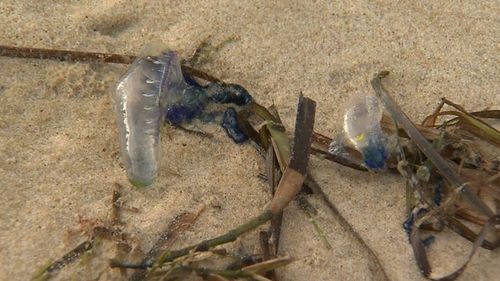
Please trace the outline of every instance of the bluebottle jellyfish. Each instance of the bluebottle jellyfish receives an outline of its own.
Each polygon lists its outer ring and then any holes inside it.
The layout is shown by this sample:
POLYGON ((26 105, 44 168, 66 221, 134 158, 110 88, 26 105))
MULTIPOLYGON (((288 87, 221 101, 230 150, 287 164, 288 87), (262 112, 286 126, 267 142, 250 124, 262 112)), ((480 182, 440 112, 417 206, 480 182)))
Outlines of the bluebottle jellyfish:
MULTIPOLYGON (((125 74, 119 79, 113 97, 118 128, 121 152, 128 178, 133 185, 140 187, 152 184, 158 174, 159 164, 160 125, 164 122, 177 126, 205 115, 204 110, 209 103, 232 104, 243 106, 251 102, 252 98, 244 88, 238 85, 213 82, 205 86, 200 85, 192 78, 182 72, 180 58, 174 51, 166 50, 156 55, 141 57, 136 60, 125 74)), ((227 108, 225 112, 217 115, 223 115, 222 125, 228 134, 235 142, 240 143, 246 140, 244 133, 239 130, 234 108, 227 108)), ((205 114, 213 117, 204 120, 214 120, 217 114, 205 114)))
MULTIPOLYGON (((388 150, 387 137, 381 128, 380 122, 382 117, 383 111, 376 97, 371 95, 355 96, 348 104, 345 112, 343 116, 343 130, 346 138, 362 155, 364 164, 368 169, 375 170, 379 170, 385 168, 385 163, 389 155, 388 150)), ((329 149, 334 153, 339 150, 338 144, 332 142, 329 149)))

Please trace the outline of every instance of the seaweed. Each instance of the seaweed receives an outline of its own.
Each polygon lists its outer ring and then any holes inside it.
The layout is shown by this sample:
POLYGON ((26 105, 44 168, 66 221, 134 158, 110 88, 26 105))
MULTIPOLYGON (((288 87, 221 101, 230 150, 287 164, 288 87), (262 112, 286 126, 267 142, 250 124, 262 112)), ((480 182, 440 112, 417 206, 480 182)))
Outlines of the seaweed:
POLYGON ((488 206, 471 191, 467 183, 462 181, 462 180, 452 169, 448 163, 432 146, 418 130, 409 119, 397 105, 390 95, 386 92, 381 83, 382 78, 388 75, 388 72, 380 72, 372 81, 372 85, 377 95, 383 102, 387 109, 392 115, 392 116, 406 132, 423 153, 424 153, 446 180, 456 187, 456 191, 463 194, 470 204, 489 217, 492 217, 494 214, 488 206))
MULTIPOLYGON (((470 133, 479 139, 486 140, 495 146, 499 146, 498 139, 498 131, 482 120, 478 119, 478 116, 498 117, 496 111, 481 111, 477 114, 468 113, 464 108, 444 98, 434 112, 424 119, 421 126, 417 126, 409 119, 384 88, 381 81, 389 72, 383 71, 376 75, 371 82, 376 95, 380 98, 391 115, 393 122, 393 126, 383 126, 397 133, 398 145, 398 170, 407 180, 407 186, 412 188, 407 190, 407 198, 412 197, 415 193, 417 198, 407 199, 408 207, 413 206, 413 210, 403 226, 408 235, 417 264, 423 276, 431 280, 454 280, 462 274, 479 246, 491 250, 497 248, 500 243, 498 239, 493 242, 487 240, 487 234, 498 232, 495 228, 500 222, 500 216, 490 209, 478 191, 484 190, 488 181, 478 179, 493 171, 485 170, 479 172, 478 165, 472 170, 465 168, 465 163, 472 162, 463 155, 475 154, 470 147, 464 146, 460 137, 465 131, 470 133), (473 243, 472 249, 463 265, 454 271, 443 277, 432 276, 432 269, 427 257, 426 248, 430 238, 422 239, 421 230, 441 231, 445 226, 473 243), (477 234, 459 220, 460 218, 481 226, 481 232, 477 234), (440 125, 436 126, 437 116, 453 115, 458 117, 445 121, 440 125), (400 137, 408 137, 411 141, 404 149, 400 137), (462 156, 458 164, 450 160, 457 152, 462 156), (445 104, 449 105, 459 111, 440 111, 445 104), (461 202, 462 197, 468 204, 461 202), (409 152, 409 156, 404 155, 409 152)), ((493 180, 497 180, 496 176, 487 176, 493 180)))
POLYGON ((482 111, 471 113, 467 112, 462 106, 456 104, 445 98, 442 98, 440 106, 445 104, 454 108, 457 110, 445 111, 441 111, 442 106, 438 107, 437 111, 424 119, 423 124, 427 124, 434 125, 437 117, 442 116, 458 116, 449 120, 442 125, 448 125, 448 126, 453 124, 457 125, 466 131, 480 138, 490 142, 495 145, 500 145, 500 131, 499 131, 487 123, 477 117, 488 118, 493 118, 498 119, 500 116, 500 111, 496 110, 482 111))

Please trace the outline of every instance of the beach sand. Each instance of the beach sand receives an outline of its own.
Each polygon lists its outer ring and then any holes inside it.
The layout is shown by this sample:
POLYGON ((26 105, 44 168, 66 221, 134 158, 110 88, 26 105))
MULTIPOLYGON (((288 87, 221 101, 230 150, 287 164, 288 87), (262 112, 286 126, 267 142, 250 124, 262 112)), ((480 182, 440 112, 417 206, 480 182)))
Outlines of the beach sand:
MULTIPOLYGON (((341 131, 341 106, 351 96, 372 91, 369 82, 373 74, 381 70, 392 71, 386 83, 397 101, 413 120, 419 121, 434 109, 441 97, 446 97, 472 111, 499 106, 500 8, 497 1, 374 1, 283 1, 177 1, 20 1, 2 0, 0 4, 0 44, 7 45, 127 54, 138 54, 150 41, 159 41, 188 58, 205 39, 217 44, 235 35, 239 38, 211 56, 211 60, 200 68, 226 81, 241 84, 264 106, 275 104, 287 128, 292 130, 299 93, 318 101, 315 131, 332 137, 341 131)), ((117 79, 128 69, 126 65, 91 63, 75 63, 0 57, 0 280, 26 280, 47 261, 57 259, 77 245, 85 237, 68 237, 67 232, 79 228, 79 217, 106 220, 110 215, 113 183, 122 183, 125 204, 139 209, 139 213, 124 212, 124 229, 138 240, 142 249, 147 251, 160 233, 177 214, 205 205, 205 210, 193 225, 173 246, 178 248, 221 234, 259 213, 270 200, 268 186, 256 176, 265 170, 264 161, 251 144, 235 145, 217 125, 198 124, 198 128, 215 135, 212 140, 168 128, 162 138, 161 170, 155 185, 139 190, 131 188, 120 160, 116 125, 110 96, 117 79)), ((359 172, 313 157, 309 169, 341 213, 375 252, 391 280, 422 280, 402 225, 405 218, 404 180, 400 176, 359 172)), ((307 218, 294 202, 285 210, 280 253, 292 256, 296 261, 277 272, 281 280, 375 280, 366 251, 339 223, 315 194, 309 199, 319 211, 316 219, 334 249, 327 250, 307 218)), ((457 268, 465 259, 472 244, 450 231, 443 231, 428 252, 436 274, 441 275, 457 268)), ((70 265, 57 275, 56 280, 120 280, 119 271, 107 269, 108 259, 114 256, 112 244, 104 242, 88 263, 70 265)), ((500 275, 500 253, 480 249, 461 280, 491 280, 500 275)), ((231 251, 258 252, 257 234, 255 230, 227 247, 231 251)))

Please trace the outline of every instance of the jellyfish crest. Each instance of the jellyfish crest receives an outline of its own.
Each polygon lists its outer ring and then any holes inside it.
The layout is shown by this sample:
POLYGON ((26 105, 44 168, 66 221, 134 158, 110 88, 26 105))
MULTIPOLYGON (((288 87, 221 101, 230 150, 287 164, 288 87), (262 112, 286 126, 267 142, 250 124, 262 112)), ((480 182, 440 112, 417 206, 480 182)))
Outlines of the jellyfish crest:
POLYGON ((159 86, 160 96, 160 104, 161 108, 165 109, 175 104, 179 103, 186 91, 190 88, 184 78, 181 67, 179 56, 173 51, 167 50, 155 58, 157 63, 160 67, 158 71, 161 73, 161 77, 159 86))

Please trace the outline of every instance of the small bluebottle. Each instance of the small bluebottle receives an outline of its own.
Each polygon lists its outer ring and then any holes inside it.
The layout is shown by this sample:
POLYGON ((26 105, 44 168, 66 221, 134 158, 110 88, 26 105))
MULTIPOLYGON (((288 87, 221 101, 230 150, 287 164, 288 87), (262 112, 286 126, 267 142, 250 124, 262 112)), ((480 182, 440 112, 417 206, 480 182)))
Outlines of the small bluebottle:
MULTIPOLYGON (((371 95, 364 95, 360 96, 355 96, 347 105, 346 110, 343 116, 343 130, 346 138, 362 155, 364 164, 368 169, 375 170, 380 170, 385 168, 387 159, 389 155, 388 150, 388 138, 382 130, 380 123, 383 112, 376 97, 371 95)), ((332 151, 338 150, 338 144, 333 142, 330 146, 332 151)))

